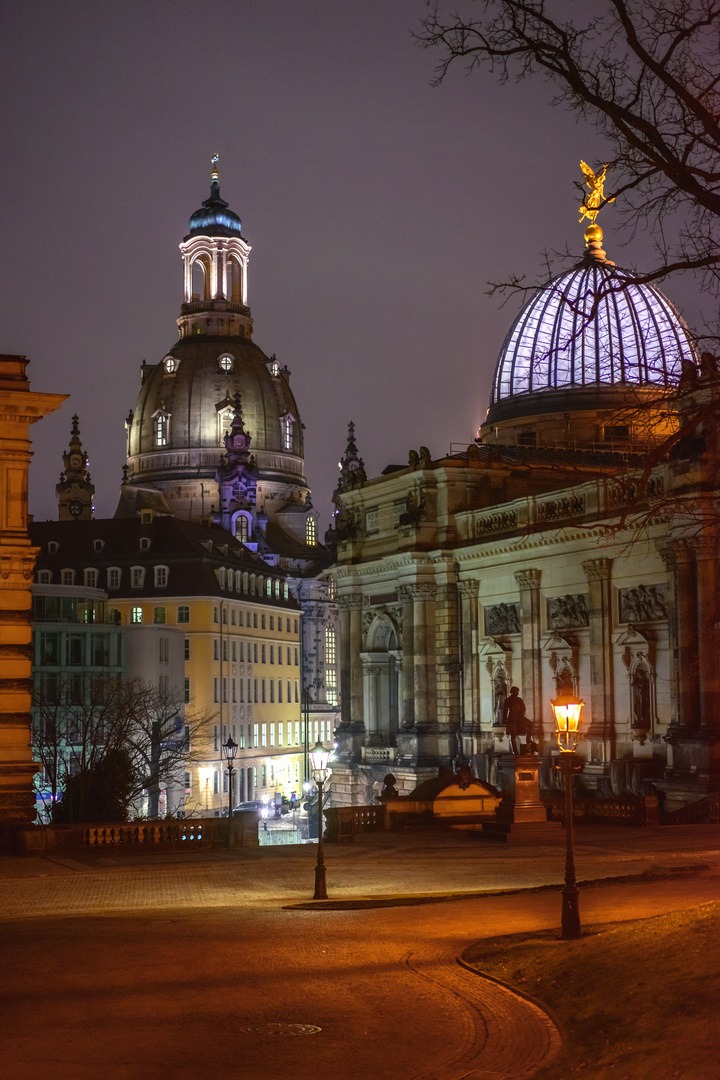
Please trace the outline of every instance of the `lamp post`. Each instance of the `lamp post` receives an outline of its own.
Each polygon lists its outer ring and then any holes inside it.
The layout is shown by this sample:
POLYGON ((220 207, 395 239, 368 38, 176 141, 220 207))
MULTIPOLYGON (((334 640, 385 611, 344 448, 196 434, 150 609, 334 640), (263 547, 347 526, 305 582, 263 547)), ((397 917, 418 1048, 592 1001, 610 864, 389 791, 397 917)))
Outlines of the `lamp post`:
POLYGON ((324 862, 323 829, 323 786, 329 772, 328 765, 331 751, 318 741, 310 752, 310 760, 312 765, 313 775, 318 787, 318 857, 315 872, 315 887, 313 900, 327 899, 326 876, 326 870, 324 862))
POLYGON ((237 752, 238 746, 229 735, 227 742, 222 745, 222 752, 227 763, 228 775, 228 822, 227 845, 231 847, 231 832, 232 834, 231 820, 233 816, 233 790, 232 777, 234 770, 233 765, 237 752))
POLYGON ((565 885, 562 891, 562 900, 561 935, 563 939, 578 939, 581 935, 578 894, 575 871, 573 841, 573 776, 575 769, 575 759, 574 752, 580 735, 579 730, 580 713, 585 702, 570 695, 563 695, 551 701, 556 725, 556 731, 561 757, 561 768, 564 774, 565 797, 566 846, 565 885))

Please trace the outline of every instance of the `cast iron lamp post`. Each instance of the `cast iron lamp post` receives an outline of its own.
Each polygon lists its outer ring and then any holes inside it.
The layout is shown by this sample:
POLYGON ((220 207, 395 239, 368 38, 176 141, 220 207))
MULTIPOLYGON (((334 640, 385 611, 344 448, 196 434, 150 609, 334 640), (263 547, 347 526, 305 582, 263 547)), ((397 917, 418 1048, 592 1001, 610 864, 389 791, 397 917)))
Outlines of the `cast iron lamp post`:
POLYGON ((313 776, 318 788, 318 857, 315 872, 315 888, 313 900, 327 899, 326 876, 326 870, 324 862, 323 831, 323 786, 329 772, 328 765, 331 752, 319 740, 310 752, 310 759, 312 766, 313 776))
POLYGON ((231 820, 233 816, 233 790, 232 777, 234 770, 233 765, 237 752, 238 746, 229 735, 227 742, 222 745, 222 752, 227 762, 228 778, 228 794, 229 798, 228 815, 228 846, 230 846, 231 840, 231 820))
POLYGON ((580 735, 579 730, 580 715, 584 702, 568 694, 551 701, 555 719, 558 744, 561 754, 561 768, 564 774, 565 801, 566 841, 565 885, 562 891, 562 900, 561 935, 563 939, 578 939, 581 935, 581 927, 579 911, 578 894, 575 872, 573 842, 573 776, 575 769, 575 748, 580 735))

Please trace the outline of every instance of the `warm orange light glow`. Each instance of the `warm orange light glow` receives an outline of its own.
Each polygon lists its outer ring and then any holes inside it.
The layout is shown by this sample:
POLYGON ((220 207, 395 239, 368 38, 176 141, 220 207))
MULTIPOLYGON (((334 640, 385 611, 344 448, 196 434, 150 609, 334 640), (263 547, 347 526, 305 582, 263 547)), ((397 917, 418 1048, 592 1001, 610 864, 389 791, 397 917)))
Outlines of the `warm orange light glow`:
POLYGON ((551 701, 554 714, 559 745, 561 749, 570 750, 576 745, 579 735, 579 726, 581 711, 585 703, 581 700, 570 696, 564 696, 551 701))

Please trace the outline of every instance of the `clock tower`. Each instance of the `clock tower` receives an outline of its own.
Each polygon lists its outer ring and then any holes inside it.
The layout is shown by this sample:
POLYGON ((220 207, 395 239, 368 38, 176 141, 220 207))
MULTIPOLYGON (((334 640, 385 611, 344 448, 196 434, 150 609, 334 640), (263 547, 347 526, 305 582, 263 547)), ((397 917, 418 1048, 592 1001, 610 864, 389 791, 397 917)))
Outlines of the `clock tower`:
POLYGON ((83 448, 79 435, 78 416, 74 415, 72 419, 72 428, 69 448, 63 455, 64 469, 56 486, 60 521, 73 520, 90 520, 93 515, 93 498, 95 490, 88 471, 89 459, 83 448))

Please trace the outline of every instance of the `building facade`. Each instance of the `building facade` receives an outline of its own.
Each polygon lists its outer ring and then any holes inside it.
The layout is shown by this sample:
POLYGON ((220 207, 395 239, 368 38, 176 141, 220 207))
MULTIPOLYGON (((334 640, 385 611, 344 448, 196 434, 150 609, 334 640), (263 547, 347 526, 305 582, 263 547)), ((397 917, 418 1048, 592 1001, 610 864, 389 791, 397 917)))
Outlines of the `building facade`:
POLYGON ((357 465, 338 492, 336 581, 342 621, 342 714, 333 779, 335 802, 366 803, 387 771, 406 792, 444 765, 471 764, 479 778, 496 783, 499 761, 510 749, 503 707, 513 685, 519 688, 543 760, 542 783, 555 785, 552 699, 571 693, 584 698, 583 783, 600 794, 640 793, 650 785, 674 806, 699 798, 720 783, 720 696, 712 658, 718 647, 717 613, 712 601, 717 553, 717 431, 711 420, 718 396, 717 364, 708 356, 700 363, 689 333, 669 301, 652 287, 635 285, 607 260, 595 225, 580 263, 535 295, 512 326, 497 362, 488 418, 465 452, 435 457, 424 447, 410 453, 408 466, 391 466, 370 481, 357 465), (672 439, 678 429, 693 438, 672 439))

